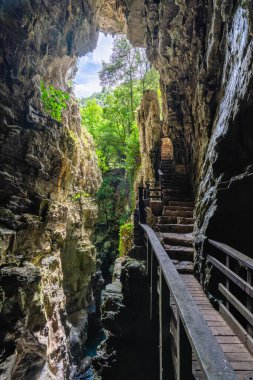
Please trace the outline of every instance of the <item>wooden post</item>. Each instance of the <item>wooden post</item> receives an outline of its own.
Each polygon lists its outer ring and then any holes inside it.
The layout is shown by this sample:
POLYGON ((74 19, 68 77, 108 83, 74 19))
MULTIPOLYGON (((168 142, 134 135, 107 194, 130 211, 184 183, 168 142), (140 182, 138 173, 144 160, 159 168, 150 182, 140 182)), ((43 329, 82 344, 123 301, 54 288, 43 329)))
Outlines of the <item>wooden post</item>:
POLYGON ((140 187, 138 188, 139 192, 139 213, 140 223, 145 224, 146 222, 145 205, 143 198, 143 187, 140 187))
POLYGON ((147 252, 146 250, 147 254, 146 269, 146 275, 149 276, 150 270, 151 259, 150 252, 151 247, 150 246, 149 240, 147 238, 147 252))
MULTIPOLYGON (((226 255, 226 266, 229 270, 230 268, 230 259, 228 255, 226 255)), ((229 283, 230 281, 228 277, 226 277, 226 287, 229 292, 229 283)), ((226 298, 226 307, 229 311, 230 308, 230 305, 228 300, 226 298)))
MULTIPOLYGON (((247 283, 250 285, 252 285, 252 273, 250 269, 248 268, 246 268, 247 272, 247 283)), ((251 296, 247 295, 247 308, 251 313, 252 311, 252 300, 251 296)), ((247 323, 247 330, 252 337, 253 335, 253 326, 251 324, 247 323)))
POLYGON ((192 349, 184 327, 180 318, 179 313, 177 313, 177 368, 177 380, 190 380, 193 378, 192 373, 192 349))
POLYGON ((149 199, 150 197, 150 183, 147 183, 146 195, 146 199, 149 199))
POLYGON ((160 380, 170 380, 170 363, 172 368, 170 353, 170 292, 168 286, 165 281, 161 268, 160 267, 159 278, 159 337, 160 359, 160 380))
POLYGON ((158 277, 158 263, 152 248, 151 246, 150 259, 150 320, 155 319, 155 318, 158 313, 158 295, 157 291, 158 277))

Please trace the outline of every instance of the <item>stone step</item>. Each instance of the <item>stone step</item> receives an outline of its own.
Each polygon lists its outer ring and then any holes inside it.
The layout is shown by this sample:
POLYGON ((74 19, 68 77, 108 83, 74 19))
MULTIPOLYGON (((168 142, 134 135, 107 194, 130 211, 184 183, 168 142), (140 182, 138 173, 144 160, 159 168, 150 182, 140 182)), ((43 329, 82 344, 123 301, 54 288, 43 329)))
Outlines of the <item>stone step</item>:
POLYGON ((163 197, 163 202, 165 207, 166 206, 170 205, 170 202, 173 201, 179 201, 183 199, 183 200, 187 201, 193 198, 182 197, 177 195, 172 195, 174 196, 167 196, 163 197))
POLYGON ((188 233, 193 231, 193 224, 156 224, 156 228, 161 232, 171 232, 184 233, 188 233))
POLYGON ((190 207, 194 207, 194 202, 192 201, 171 201, 169 205, 172 206, 177 206, 190 207))
POLYGON ((168 223, 177 224, 194 224, 194 220, 195 219, 191 218, 176 216, 162 216, 158 217, 158 223, 161 224, 170 224, 168 223))
POLYGON ((179 261, 179 263, 176 259, 175 261, 173 260, 175 267, 180 274, 193 274, 193 263, 188 261, 179 261))
POLYGON ((178 193, 176 194, 182 193, 182 189, 180 188, 177 189, 173 188, 168 188, 164 189, 164 194, 168 195, 172 193, 178 193))
POLYGON ((164 206, 164 211, 192 211, 193 213, 193 207, 185 206, 174 206, 168 205, 170 206, 164 206))
POLYGON ((170 188, 187 189, 189 192, 189 186, 187 182, 186 181, 182 182, 174 181, 170 181, 163 179, 162 180, 162 184, 168 188, 168 189, 170 188))
MULTIPOLYGON (((187 192, 187 189, 177 187, 173 188, 171 186, 168 188, 164 188, 162 185, 163 189, 163 195, 166 196, 174 195, 178 195, 182 194, 182 197, 190 198, 191 202, 192 200, 192 195, 191 197, 188 190, 187 192), (170 190, 169 192, 166 190, 170 190)), ((182 200, 183 202, 183 199, 182 200)))
POLYGON ((173 245, 187 247, 192 247, 193 241, 193 237, 192 233, 183 234, 177 233, 164 233, 160 232, 159 236, 163 244, 168 245, 173 245))
MULTIPOLYGON (((193 211, 176 210, 167 210, 163 209, 163 216, 174 216, 181 217, 192 218, 193 216, 193 211)), ((168 206, 164 206, 164 208, 166 207, 168 206)))
MULTIPOLYGON (((163 178, 166 179, 169 181, 176 181, 180 180, 181 181, 183 180, 188 182, 187 177, 186 175, 178 173, 172 172, 174 173, 170 173, 168 177, 169 178, 163 178)), ((162 169, 161 169, 162 171, 164 170, 162 169)))
MULTIPOLYGON (((173 191, 167 192, 163 191, 163 195, 164 199, 166 199, 168 202, 170 197, 175 197, 179 198, 180 196, 180 199, 176 199, 176 201, 181 202, 179 201, 184 201, 187 197, 187 199, 191 199, 187 193, 187 192, 184 193, 180 191, 181 192, 177 191, 173 191)), ((178 207, 180 207, 179 205, 178 207)))
POLYGON ((189 247, 175 246, 165 245, 164 247, 169 256, 172 260, 185 261, 193 261, 193 258, 194 252, 193 248, 189 247))

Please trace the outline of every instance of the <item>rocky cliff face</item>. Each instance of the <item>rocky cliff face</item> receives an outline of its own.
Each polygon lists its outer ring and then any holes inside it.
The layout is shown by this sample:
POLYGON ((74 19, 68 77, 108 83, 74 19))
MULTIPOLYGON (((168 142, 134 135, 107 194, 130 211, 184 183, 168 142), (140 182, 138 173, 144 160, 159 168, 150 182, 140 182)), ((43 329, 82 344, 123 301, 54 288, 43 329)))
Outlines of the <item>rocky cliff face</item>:
MULTIPOLYGON (((250 227, 252 208, 249 195, 252 191, 252 132, 249 126, 253 111, 252 100, 252 88, 253 62, 252 45, 253 6, 251 1, 243 0, 235 2, 227 1, 200 1, 190 0, 150 1, 145 2, 141 23, 147 27, 142 43, 147 46, 148 57, 160 72, 163 101, 163 134, 172 138, 176 163, 186 163, 197 196, 196 219, 196 260, 199 265, 200 274, 204 272, 203 259, 207 250, 205 242, 207 236, 227 243, 251 255, 249 246, 253 246, 250 227)), ((132 2, 125 0, 126 14, 131 14, 132 2)), ((127 25, 131 25, 131 19, 127 25)))
POLYGON ((87 317, 84 309, 88 302, 90 277, 95 267, 95 249, 90 240, 97 213, 93 197, 101 182, 92 140, 81 128, 78 106, 71 100, 60 124, 43 113, 39 92, 40 79, 65 90, 67 80, 73 70, 77 54, 84 54, 95 46, 97 38, 98 3, 79 2, 75 1, 53 2, 12 2, 2 1, 1 6, 1 53, 0 66, 2 78, 0 87, 1 109, 0 154, 1 158, 0 181, 0 313, 1 330, 0 379, 69 378, 73 354, 77 358, 84 342, 87 317))
POLYGON ((5 371, 12 368, 12 378, 31 378, 41 372, 48 378, 54 375, 58 378, 69 377, 70 353, 79 356, 86 322, 86 315, 83 309, 87 305, 88 287, 91 275, 95 268, 95 249, 89 240, 96 218, 96 207, 92 198, 101 181, 91 138, 80 129, 80 121, 76 116, 76 106, 71 106, 73 113, 65 118, 62 125, 57 124, 51 120, 41 117, 39 122, 33 122, 33 129, 24 130, 17 126, 9 135, 9 139, 3 147, 2 152, 4 157, 11 157, 2 169, 1 188, 5 195, 1 199, 0 219, 1 225, 1 260, 0 279, 1 299, 0 303, 1 315, 1 357, 3 361, 1 375, 3 379, 9 376, 5 371))
POLYGON ((139 142, 140 140, 141 168, 137 181, 140 184, 144 186, 146 182, 155 181, 157 176, 157 170, 159 165, 160 155, 161 135, 162 123, 160 120, 160 108, 158 99, 156 91, 150 90, 146 90, 143 96, 138 114, 139 142))
POLYGON ((158 344, 157 337, 157 331, 153 327, 149 317, 149 291, 147 278, 145 272, 145 267, 144 256, 142 252, 137 261, 135 257, 121 258, 116 260, 113 282, 107 286, 104 296, 104 301, 102 305, 102 323, 106 331, 108 338, 101 346, 94 364, 97 375, 100 375, 103 380, 119 380, 138 379, 140 380, 157 378, 158 368, 158 361, 156 348, 158 344))

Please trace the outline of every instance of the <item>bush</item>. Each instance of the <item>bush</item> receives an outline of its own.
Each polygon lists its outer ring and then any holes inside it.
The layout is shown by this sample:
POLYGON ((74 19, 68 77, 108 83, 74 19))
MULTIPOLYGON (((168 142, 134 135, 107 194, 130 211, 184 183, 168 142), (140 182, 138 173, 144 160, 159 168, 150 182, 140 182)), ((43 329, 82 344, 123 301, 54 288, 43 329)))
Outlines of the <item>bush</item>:
POLYGON ((126 256, 129 251, 130 251, 132 247, 133 231, 133 223, 129 222, 124 224, 120 227, 119 238, 119 250, 120 256, 126 256))
POLYGON ((41 98, 44 108, 44 109, 51 117, 60 122, 62 118, 62 110, 67 108, 67 102, 70 98, 69 94, 61 90, 56 89, 52 86, 46 87, 43 81, 40 82, 41 94, 41 98))

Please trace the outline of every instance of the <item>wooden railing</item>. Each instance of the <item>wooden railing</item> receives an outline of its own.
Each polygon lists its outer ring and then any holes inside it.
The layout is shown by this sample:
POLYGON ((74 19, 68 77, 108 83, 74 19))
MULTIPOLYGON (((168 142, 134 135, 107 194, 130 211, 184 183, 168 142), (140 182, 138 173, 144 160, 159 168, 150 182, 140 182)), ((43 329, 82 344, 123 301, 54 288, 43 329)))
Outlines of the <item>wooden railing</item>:
POLYGON ((141 217, 141 219, 140 219, 142 223, 145 223, 146 218, 145 217, 145 210, 147 203, 151 200, 158 200, 162 201, 163 199, 163 192, 162 188, 151 188, 149 184, 147 184, 146 187, 139 187, 139 209, 141 217))
POLYGON ((177 323, 176 332, 177 336, 176 343, 176 368, 173 370, 177 380, 189 380, 193 379, 192 370, 192 355, 193 351, 206 379, 211 380, 221 380, 236 379, 235 374, 228 361, 210 330, 200 311, 183 281, 153 230, 147 224, 140 224, 144 234, 144 238, 147 251, 147 272, 150 284, 150 316, 153 320, 155 315, 159 315, 158 321, 159 325, 160 373, 159 380, 168 380, 172 378, 168 364, 171 348, 171 321, 173 312, 171 306, 171 299, 176 308, 177 323))
POLYGON ((219 310, 236 334, 253 354, 253 318, 252 309, 253 305, 252 301, 253 293, 252 279, 253 265, 253 259, 225 244, 212 240, 207 240, 212 248, 212 255, 208 255, 207 260, 220 272, 220 282, 214 286, 219 288, 220 295, 223 299, 223 303, 219 303, 219 310))

